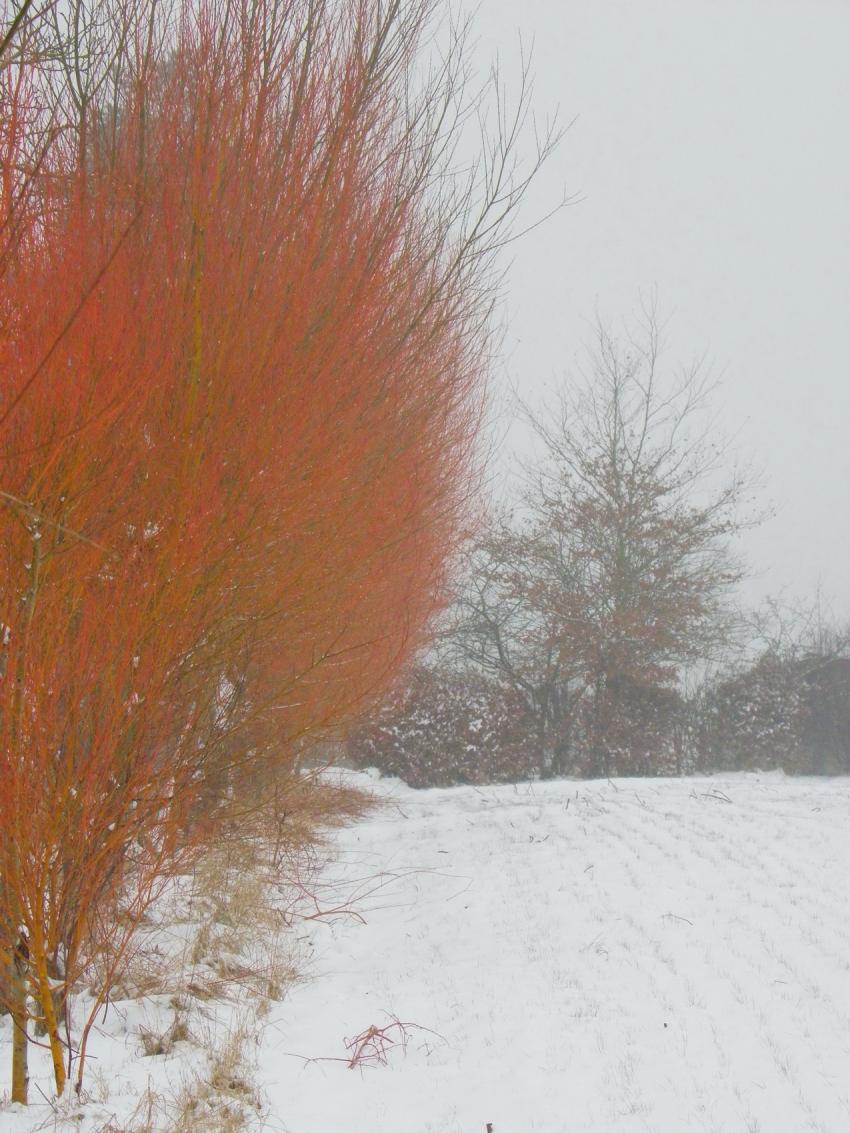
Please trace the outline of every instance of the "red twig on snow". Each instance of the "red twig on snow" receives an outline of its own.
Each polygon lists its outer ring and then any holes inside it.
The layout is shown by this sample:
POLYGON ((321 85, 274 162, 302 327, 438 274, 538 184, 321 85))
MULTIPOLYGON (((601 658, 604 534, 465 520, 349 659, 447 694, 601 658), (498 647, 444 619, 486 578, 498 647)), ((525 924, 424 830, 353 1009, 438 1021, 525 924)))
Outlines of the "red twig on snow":
POLYGON ((405 1051, 412 1031, 425 1032, 443 1038, 436 1032, 413 1023, 404 1023, 395 1016, 390 1016, 390 1022, 382 1027, 371 1025, 364 1031, 354 1037, 345 1039, 345 1045, 349 1053, 348 1068, 352 1069, 366 1065, 386 1065, 388 1052, 399 1045, 405 1051))

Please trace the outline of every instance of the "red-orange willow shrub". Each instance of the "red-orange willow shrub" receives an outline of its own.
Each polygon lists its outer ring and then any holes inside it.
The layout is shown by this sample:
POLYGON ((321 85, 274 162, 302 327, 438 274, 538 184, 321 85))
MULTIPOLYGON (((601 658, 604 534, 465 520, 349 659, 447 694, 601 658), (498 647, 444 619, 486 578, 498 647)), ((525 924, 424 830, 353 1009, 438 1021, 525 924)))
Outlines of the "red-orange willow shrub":
POLYGON ((74 40, 31 17, 5 54, 0 71, 0 992, 13 1014, 19 1039, 12 1096, 26 1100, 26 1016, 34 1012, 50 1042, 58 1093, 76 1056, 79 1082, 85 1054, 60 1035, 66 991, 85 973, 99 972, 92 1019, 157 883, 215 817, 214 794, 240 773, 256 778, 267 759, 291 763, 297 739, 343 720, 376 697, 422 637, 478 476, 473 444, 489 353, 494 253, 526 181, 512 172, 510 136, 497 138, 468 182, 451 173, 451 147, 465 116, 457 44, 436 71, 410 79, 433 0, 380 4, 371 0, 202 0, 198 3, 70 6, 74 40), (75 10, 99 12, 96 34, 75 10))

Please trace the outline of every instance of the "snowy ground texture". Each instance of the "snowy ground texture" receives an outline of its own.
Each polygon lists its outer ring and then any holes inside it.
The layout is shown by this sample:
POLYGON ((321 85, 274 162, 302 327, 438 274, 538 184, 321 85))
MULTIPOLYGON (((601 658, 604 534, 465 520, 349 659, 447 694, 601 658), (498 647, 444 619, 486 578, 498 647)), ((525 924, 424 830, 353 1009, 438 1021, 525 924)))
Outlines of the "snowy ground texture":
MULTIPOLYGON (((699 779, 545 783, 496 788, 413 791, 396 782, 372 784, 389 801, 381 812, 334 836, 339 858, 326 874, 320 901, 330 907, 358 894, 361 918, 345 914, 292 929, 308 952, 307 977, 256 1021, 248 1057, 261 1102, 251 1127, 291 1133, 483 1133, 489 1121, 495 1133, 839 1133, 850 1129, 850 779, 791 779, 772 774, 699 779), (393 1047, 365 1039, 370 1026, 383 1028, 393 1047), (347 1067, 359 1048, 361 1066, 347 1067)), ((148 1085, 162 1090, 191 1073, 201 1054, 190 1042, 176 1042, 169 1054, 141 1057, 138 1025, 157 1005, 135 1003, 113 1010, 96 1041, 98 1096, 74 1124, 79 1130, 118 1129, 148 1085)), ((0 1128, 10 1133, 67 1127, 43 1106, 0 1109, 0 1128)), ((206 1017, 226 1032, 244 1006, 206 1001, 206 1017)), ((0 1073, 7 1075, 9 1024, 0 1024, 0 1073)))

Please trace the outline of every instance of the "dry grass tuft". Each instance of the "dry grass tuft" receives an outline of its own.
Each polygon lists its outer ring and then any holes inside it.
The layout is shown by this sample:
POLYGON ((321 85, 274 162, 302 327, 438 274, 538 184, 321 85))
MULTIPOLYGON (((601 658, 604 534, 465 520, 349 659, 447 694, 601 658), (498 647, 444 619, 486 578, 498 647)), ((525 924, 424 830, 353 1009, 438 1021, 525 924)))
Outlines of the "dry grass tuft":
POLYGON ((261 1120, 262 1100, 253 1076, 253 1068, 247 1061, 247 1048, 255 1039, 255 1022, 244 1016, 233 1020, 224 1036, 210 1036, 205 1046, 207 1061, 206 1072, 198 1073, 185 1083, 169 1107, 169 1131, 175 1133, 240 1133, 261 1120))
POLYGON ((171 1054, 177 1043, 191 1041, 188 1019, 188 1005, 181 999, 173 996, 171 1004, 174 1014, 170 1023, 162 1030, 140 1026, 139 1034, 144 1057, 164 1056, 171 1054))
MULTIPOLYGON (((256 784, 252 784, 234 800, 235 814, 252 815, 254 820, 247 825, 258 832, 271 848, 273 861, 281 863, 290 855, 324 843, 326 831, 355 822, 383 804, 376 796, 352 785, 325 767, 297 773, 274 773, 262 781, 262 794, 258 797, 256 784)), ((242 823, 237 819, 236 826, 241 827, 242 823)))
POLYGON ((287 987, 298 979, 298 960, 286 931, 291 922, 288 912, 293 894, 303 894, 303 878, 315 874, 326 830, 355 821, 379 804, 371 795, 319 769, 301 774, 289 772, 271 773, 259 789, 255 783, 234 793, 215 826, 215 837, 200 856, 192 874, 176 879, 170 912, 142 928, 132 953, 112 988, 111 1000, 186 994, 199 1001, 250 995, 258 1000, 283 998, 287 987), (175 965, 173 948, 162 948, 160 929, 167 924, 169 915, 189 928, 181 965, 175 965))
POLYGON ((218 1038, 211 1031, 197 1041, 206 1052, 206 1067, 190 1076, 173 1094, 158 1093, 150 1086, 145 1090, 132 1114, 123 1122, 111 1117, 92 1133, 241 1133, 262 1126, 262 1099, 247 1058, 247 1048, 255 1040, 254 1025, 247 1017, 233 1021, 223 1037, 218 1038))
MULTIPOLYGON (((224 820, 216 825, 216 838, 197 859, 193 872, 177 877, 140 932, 134 950, 112 990, 111 1000, 163 997, 154 1009, 154 1024, 138 1028, 139 1040, 144 1057, 171 1057, 178 1043, 188 1043, 205 1055, 205 1069, 193 1073, 176 1091, 160 1094, 150 1085, 127 1121, 108 1120, 93 1133, 241 1133, 262 1123, 261 1099, 247 1054, 272 1000, 280 1000, 299 978, 299 956, 291 928, 297 909, 318 883, 325 857, 323 850, 325 831, 357 820, 379 803, 368 794, 320 770, 297 775, 281 774, 263 783, 263 800, 242 791, 229 802, 224 820), (213 1015, 209 1007, 214 1001, 228 1005, 213 1015), (218 1032, 222 1016, 231 1020, 223 1035, 218 1032)), ((108 1086, 105 1082, 102 1103, 108 1103, 108 1086)))
POLYGON ((207 853, 192 879, 191 914, 197 925, 188 949, 187 991, 198 999, 237 998, 246 994, 255 999, 280 999, 298 976, 298 964, 281 910, 284 884, 272 861, 267 843, 254 836, 241 839, 229 839, 207 853))

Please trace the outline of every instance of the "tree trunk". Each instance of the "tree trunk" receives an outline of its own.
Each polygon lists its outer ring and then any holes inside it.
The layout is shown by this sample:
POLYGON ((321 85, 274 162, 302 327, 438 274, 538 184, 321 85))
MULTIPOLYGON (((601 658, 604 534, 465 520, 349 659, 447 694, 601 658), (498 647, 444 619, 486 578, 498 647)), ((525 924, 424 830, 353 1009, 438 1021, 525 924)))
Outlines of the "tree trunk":
POLYGON ((26 1105, 28 1101, 28 1041, 27 1024, 28 1020, 27 1005, 27 973, 28 951, 26 939, 22 934, 13 959, 9 966, 10 992, 10 1003, 13 1026, 12 1069, 12 1101, 26 1105))
POLYGON ((32 965, 36 990, 45 1031, 48 1038, 57 1096, 61 1097, 64 1091, 66 1080, 64 1061, 64 1054, 59 1033, 59 1021, 57 1017, 55 993, 51 985, 43 940, 40 931, 33 933, 32 965))

